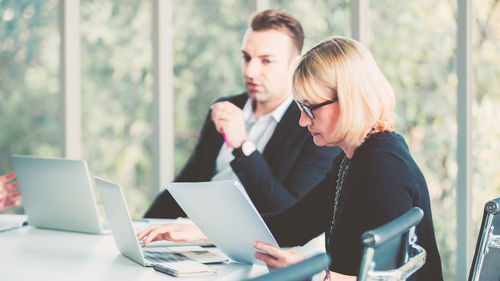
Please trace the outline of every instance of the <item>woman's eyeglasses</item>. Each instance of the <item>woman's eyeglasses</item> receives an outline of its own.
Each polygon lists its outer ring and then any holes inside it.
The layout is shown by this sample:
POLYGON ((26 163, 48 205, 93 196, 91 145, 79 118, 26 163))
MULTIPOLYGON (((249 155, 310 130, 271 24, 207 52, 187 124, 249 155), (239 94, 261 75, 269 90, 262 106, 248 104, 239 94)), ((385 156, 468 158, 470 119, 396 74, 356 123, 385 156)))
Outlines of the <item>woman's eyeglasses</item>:
POLYGON ((297 101, 296 102, 300 109, 304 111, 304 112, 311 120, 315 118, 313 113, 313 109, 314 110, 323 106, 334 103, 338 101, 338 98, 334 98, 330 100, 328 100, 319 104, 311 105, 306 105, 301 103, 297 101))

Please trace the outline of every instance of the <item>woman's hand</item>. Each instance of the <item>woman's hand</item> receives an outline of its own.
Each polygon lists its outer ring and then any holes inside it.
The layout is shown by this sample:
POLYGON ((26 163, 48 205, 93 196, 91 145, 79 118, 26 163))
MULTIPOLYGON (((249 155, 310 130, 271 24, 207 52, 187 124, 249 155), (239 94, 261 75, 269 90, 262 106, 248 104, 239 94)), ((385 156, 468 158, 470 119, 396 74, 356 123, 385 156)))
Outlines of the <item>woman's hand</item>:
POLYGON ((289 250, 282 250, 276 247, 262 242, 257 241, 253 243, 253 247, 262 252, 256 252, 254 257, 264 262, 267 266, 269 270, 272 270, 279 267, 284 267, 296 263, 305 259, 298 251, 293 249, 289 250))
POLYGON ((138 240, 141 241, 145 244, 155 241, 166 240, 180 243, 185 242, 206 241, 209 242, 208 238, 202 233, 200 229, 193 224, 155 224, 149 226, 143 231, 137 235, 138 240))

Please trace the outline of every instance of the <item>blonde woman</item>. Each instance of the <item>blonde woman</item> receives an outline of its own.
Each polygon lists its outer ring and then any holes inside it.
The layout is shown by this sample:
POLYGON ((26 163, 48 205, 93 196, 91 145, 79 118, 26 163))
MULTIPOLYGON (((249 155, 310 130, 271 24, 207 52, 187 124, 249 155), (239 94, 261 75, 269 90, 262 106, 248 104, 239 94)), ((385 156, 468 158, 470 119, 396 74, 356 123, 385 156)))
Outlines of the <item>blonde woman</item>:
MULTIPOLYGON (((416 206, 424 210, 424 217, 416 229, 419 244, 427 251, 426 265, 407 280, 435 281, 443 280, 440 258, 435 240, 428 189, 423 175, 411 155, 403 137, 394 132, 394 111, 395 98, 393 90, 366 48, 354 40, 342 37, 331 37, 320 43, 304 55, 294 73, 294 98, 301 111, 299 124, 309 130, 317 146, 340 146, 344 152, 335 159, 332 169, 325 179, 292 206, 278 213, 262 215, 281 247, 301 245, 325 231, 327 253, 331 254, 332 262, 328 270, 324 272, 324 280, 355 280, 359 270, 362 252, 360 239, 363 232, 381 226, 416 206)), ((139 239, 147 242, 163 239, 178 241, 192 241, 206 238, 196 226, 170 225, 151 227, 139 235, 139 239)), ((254 256, 265 262, 270 269, 286 266, 304 259, 296 250, 282 250, 257 241, 253 246, 260 251, 254 256)))
MULTIPOLYGON (((393 111, 395 102, 394 92, 367 49, 356 41, 342 37, 332 37, 323 41, 305 54, 294 73, 294 98, 302 111, 299 124, 308 128, 317 146, 340 146, 344 152, 336 158, 330 174, 303 198, 290 208, 280 213, 266 216, 265 220, 281 246, 301 245, 324 230, 326 237, 326 248, 332 259, 329 270, 325 274, 325 280, 355 280, 358 274, 362 251, 360 237, 364 231, 378 227, 401 215, 414 206, 420 207, 424 212, 424 217, 416 229, 419 243, 427 250, 427 261, 423 268, 408 280, 442 280, 440 257, 436 245, 428 191, 424 177, 411 155, 403 137, 394 132, 395 115, 393 111)), ((257 241, 254 246, 262 252, 256 253, 256 258, 261 259, 271 268, 285 266, 304 258, 295 250, 281 250, 257 241)))

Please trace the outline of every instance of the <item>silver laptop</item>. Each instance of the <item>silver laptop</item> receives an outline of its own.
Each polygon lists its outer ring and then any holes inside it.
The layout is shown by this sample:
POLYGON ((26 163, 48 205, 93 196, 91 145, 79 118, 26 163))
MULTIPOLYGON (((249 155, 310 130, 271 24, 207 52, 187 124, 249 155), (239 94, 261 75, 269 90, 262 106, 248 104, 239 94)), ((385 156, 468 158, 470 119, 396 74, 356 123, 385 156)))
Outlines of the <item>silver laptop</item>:
POLYGON ((277 243, 250 199, 241 184, 236 181, 227 180, 225 181, 199 182, 195 183, 179 182, 173 182, 164 184, 164 186, 171 194, 184 211, 189 217, 216 246, 220 249, 230 258, 236 261, 253 264, 264 264, 253 257, 257 250, 252 246, 253 242, 257 240, 278 247, 277 243))
POLYGON ((197 246, 163 247, 141 247, 137 238, 126 203, 123 193, 119 185, 103 179, 95 177, 96 185, 101 197, 108 220, 111 227, 115 242, 121 253, 126 257, 144 266, 152 266, 158 263, 174 262, 178 261, 191 260, 203 263, 219 263, 228 261, 227 257, 218 255, 201 247, 197 246))
POLYGON ((43 158, 28 156, 14 155, 10 158, 16 172, 24 208, 29 224, 37 227, 68 231, 91 233, 110 233, 102 227, 98 212, 92 181, 86 162, 82 160, 73 160, 57 158, 43 158))

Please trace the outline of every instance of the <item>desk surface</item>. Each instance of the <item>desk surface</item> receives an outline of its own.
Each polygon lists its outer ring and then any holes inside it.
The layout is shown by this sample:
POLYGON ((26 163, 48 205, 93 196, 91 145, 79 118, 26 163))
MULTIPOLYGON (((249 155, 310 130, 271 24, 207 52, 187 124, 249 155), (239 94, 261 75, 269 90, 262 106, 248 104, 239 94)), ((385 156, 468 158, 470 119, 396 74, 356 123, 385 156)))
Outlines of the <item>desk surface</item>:
POLYGON ((174 278, 156 271, 150 267, 144 267, 121 255, 114 243, 112 235, 97 235, 48 230, 27 226, 17 229, 0 232, 0 281, 24 280, 116 280, 242 280, 265 273, 267 270, 265 266, 254 265, 254 266, 235 263, 220 265, 210 265, 218 268, 220 272, 218 276, 198 278, 174 278))

